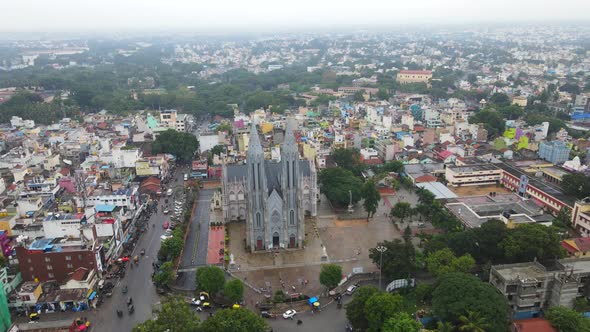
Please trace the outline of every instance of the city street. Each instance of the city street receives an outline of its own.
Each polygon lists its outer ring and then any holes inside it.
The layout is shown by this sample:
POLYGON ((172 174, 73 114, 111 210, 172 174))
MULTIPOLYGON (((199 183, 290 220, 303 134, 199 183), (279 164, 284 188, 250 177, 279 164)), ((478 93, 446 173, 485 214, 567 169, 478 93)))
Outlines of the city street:
MULTIPOLYGON (((141 249, 145 249, 145 256, 141 256, 139 264, 132 267, 128 267, 125 277, 116 284, 111 298, 105 298, 103 303, 95 312, 93 321, 94 331, 130 331, 137 324, 151 318, 153 305, 159 302, 159 297, 151 279, 151 275, 153 271, 152 264, 157 258, 157 253, 160 247, 160 236, 164 234, 163 223, 170 217, 163 214, 162 204, 160 202, 157 213, 152 214, 148 223, 148 229, 139 239, 132 256, 139 255, 141 249), (127 313, 126 302, 128 297, 132 297, 135 312, 131 314, 127 313), (122 318, 117 317, 116 310, 123 310, 124 314, 122 318), (128 286, 128 293, 123 295, 122 290, 124 286, 128 286), (150 226, 155 223, 155 227, 150 226)), ((183 172, 179 169, 174 175, 172 180, 166 185, 170 188, 175 188, 183 184, 183 172)), ((164 202, 164 197, 159 201, 164 202)))
POLYGON ((197 266, 206 265, 209 229, 208 225, 209 221, 210 206, 210 202, 214 192, 214 189, 201 189, 197 196, 195 209, 193 212, 193 217, 191 221, 190 230, 185 243, 185 246, 176 283, 176 287, 188 290, 192 290, 196 289, 195 280, 195 271, 197 266))

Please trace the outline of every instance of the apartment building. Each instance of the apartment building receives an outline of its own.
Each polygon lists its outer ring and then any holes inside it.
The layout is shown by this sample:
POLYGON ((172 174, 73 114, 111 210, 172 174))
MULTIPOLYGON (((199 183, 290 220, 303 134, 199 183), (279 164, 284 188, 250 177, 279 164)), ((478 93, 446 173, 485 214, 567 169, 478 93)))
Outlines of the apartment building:
POLYGON ((540 158, 549 161, 554 164, 561 164, 569 160, 570 149, 564 142, 555 140, 557 141, 546 142, 544 141, 539 144, 539 149, 538 153, 540 158))
POLYGON ((590 257, 582 258, 569 258, 558 260, 553 264, 545 266, 536 261, 532 262, 491 266, 489 282, 497 288, 507 299, 512 312, 512 319, 518 319, 529 318, 539 316, 541 312, 555 306, 563 306, 572 308, 576 298, 590 295, 590 290, 588 286, 590 279, 590 257))
POLYGON ((397 82, 401 84, 416 83, 422 83, 429 84, 432 78, 432 72, 423 70, 401 70, 397 75, 397 82))
POLYGON ((456 187, 459 186, 482 185, 496 184, 500 183, 503 170, 491 164, 475 164, 477 165, 461 166, 450 166, 445 169, 445 177, 449 184, 456 187))

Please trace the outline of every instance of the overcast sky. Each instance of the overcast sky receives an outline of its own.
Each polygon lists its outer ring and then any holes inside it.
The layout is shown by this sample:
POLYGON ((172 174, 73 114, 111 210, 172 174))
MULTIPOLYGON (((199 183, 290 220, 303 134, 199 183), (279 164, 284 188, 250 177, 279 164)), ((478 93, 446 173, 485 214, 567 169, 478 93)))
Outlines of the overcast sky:
POLYGON ((71 30, 100 32, 127 29, 156 31, 166 29, 184 29, 202 32, 212 32, 216 29, 243 31, 322 27, 390 25, 421 23, 503 22, 528 21, 590 21, 590 0, 354 0, 333 1, 329 0, 2 0, 0 7, 0 32, 29 31, 66 31, 71 30))

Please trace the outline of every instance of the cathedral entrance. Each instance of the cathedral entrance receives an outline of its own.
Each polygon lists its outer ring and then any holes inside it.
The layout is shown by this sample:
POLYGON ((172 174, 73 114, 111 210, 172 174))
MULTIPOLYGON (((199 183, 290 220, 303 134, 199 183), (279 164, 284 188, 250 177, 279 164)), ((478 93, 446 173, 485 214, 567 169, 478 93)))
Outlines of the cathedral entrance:
POLYGON ((291 234, 289 243, 289 247, 291 248, 295 248, 296 246, 296 240, 295 235, 291 234))
POLYGON ((276 231, 273 235, 273 247, 275 248, 279 247, 279 235, 276 231))
POLYGON ((261 237, 258 237, 256 244, 256 249, 258 250, 262 250, 263 248, 263 241, 261 237))

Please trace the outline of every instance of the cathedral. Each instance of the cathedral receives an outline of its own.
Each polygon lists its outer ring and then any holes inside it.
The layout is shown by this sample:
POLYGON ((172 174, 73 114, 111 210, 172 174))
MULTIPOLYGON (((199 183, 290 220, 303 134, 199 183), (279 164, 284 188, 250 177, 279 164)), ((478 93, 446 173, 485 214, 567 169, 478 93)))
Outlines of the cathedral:
POLYGON ((223 170, 222 196, 223 214, 226 222, 235 221, 246 221, 246 244, 252 252, 277 249, 296 248, 302 248, 305 235, 305 226, 304 219, 305 215, 315 216, 317 212, 317 198, 318 192, 315 165, 313 161, 305 160, 300 160, 298 146, 293 131, 292 125, 287 125, 284 142, 281 147, 281 162, 274 162, 265 159, 264 153, 256 126, 252 124, 246 163, 242 165, 224 165, 223 170))

